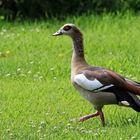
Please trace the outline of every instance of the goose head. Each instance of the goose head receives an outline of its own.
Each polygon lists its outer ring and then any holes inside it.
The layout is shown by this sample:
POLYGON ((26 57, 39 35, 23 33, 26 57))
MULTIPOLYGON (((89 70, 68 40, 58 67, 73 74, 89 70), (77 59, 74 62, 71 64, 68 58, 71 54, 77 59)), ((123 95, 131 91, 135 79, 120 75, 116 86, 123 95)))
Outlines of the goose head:
POLYGON ((58 31, 53 34, 53 36, 66 35, 67 35, 73 38, 74 37, 76 37, 78 35, 82 35, 82 32, 81 34, 80 29, 73 24, 69 23, 70 24, 66 24, 61 27, 58 31))

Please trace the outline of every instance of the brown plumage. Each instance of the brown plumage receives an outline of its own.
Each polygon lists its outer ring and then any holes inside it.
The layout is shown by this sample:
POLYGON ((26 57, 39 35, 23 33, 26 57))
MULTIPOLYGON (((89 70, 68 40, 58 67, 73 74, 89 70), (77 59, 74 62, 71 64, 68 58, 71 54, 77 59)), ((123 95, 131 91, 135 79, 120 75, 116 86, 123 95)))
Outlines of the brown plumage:
POLYGON ((128 79, 116 73, 111 70, 100 67, 94 67, 89 65, 86 61, 84 55, 83 36, 79 28, 72 24, 66 24, 60 28, 57 32, 53 34, 54 36, 63 35, 67 35, 71 37, 73 41, 73 51, 71 63, 71 81, 74 87, 79 91, 81 95, 91 103, 97 111, 96 113, 85 116, 80 118, 79 121, 83 121, 93 117, 100 116, 102 125, 104 126, 105 124, 104 113, 103 115, 102 109, 104 105, 115 104, 123 106, 132 107, 135 111, 140 112, 140 101, 137 95, 140 95, 140 84, 137 82, 128 79))

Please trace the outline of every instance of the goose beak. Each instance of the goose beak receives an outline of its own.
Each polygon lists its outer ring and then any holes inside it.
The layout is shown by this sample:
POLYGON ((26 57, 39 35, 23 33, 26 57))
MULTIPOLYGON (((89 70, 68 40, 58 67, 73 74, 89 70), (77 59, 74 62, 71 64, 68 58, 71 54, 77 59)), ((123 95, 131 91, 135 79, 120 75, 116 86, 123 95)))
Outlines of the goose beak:
POLYGON ((62 30, 59 30, 52 35, 54 36, 58 36, 64 34, 60 31, 62 30))

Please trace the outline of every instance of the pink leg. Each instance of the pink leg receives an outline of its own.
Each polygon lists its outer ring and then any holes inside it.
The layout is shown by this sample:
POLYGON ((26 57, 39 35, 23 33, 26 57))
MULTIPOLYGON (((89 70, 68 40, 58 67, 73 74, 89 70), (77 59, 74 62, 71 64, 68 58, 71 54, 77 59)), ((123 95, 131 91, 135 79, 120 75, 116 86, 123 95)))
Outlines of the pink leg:
POLYGON ((96 112, 96 113, 85 116, 81 117, 79 121, 81 122, 89 119, 94 117, 99 116, 99 112, 96 112))
POLYGON ((105 122, 104 113, 101 111, 99 111, 99 114, 101 121, 102 126, 105 126, 105 122))
POLYGON ((96 113, 85 116, 80 118, 79 121, 82 122, 91 118, 95 117, 100 116, 102 126, 106 125, 105 124, 104 114, 103 114, 102 110, 98 111, 96 113))

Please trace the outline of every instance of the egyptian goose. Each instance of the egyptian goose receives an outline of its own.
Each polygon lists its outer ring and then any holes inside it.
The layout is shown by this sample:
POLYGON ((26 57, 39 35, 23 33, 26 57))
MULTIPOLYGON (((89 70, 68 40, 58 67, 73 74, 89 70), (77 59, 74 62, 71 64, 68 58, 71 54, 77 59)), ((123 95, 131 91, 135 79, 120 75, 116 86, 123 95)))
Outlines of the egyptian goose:
POLYGON ((86 61, 84 55, 83 36, 79 28, 77 27, 73 24, 66 24, 60 28, 57 32, 53 34, 53 36, 66 35, 70 36, 72 38, 73 44, 73 53, 71 63, 71 81, 74 87, 79 91, 81 95, 91 103, 97 111, 96 113, 85 116, 80 118, 79 121, 83 121, 100 115, 101 123, 104 127, 105 122, 104 115, 102 109, 104 105, 115 104, 123 106, 130 107, 135 110, 135 111, 140 112, 140 101, 137 95, 140 95, 140 83, 130 80, 116 73, 111 70, 100 67, 90 66, 86 61))

